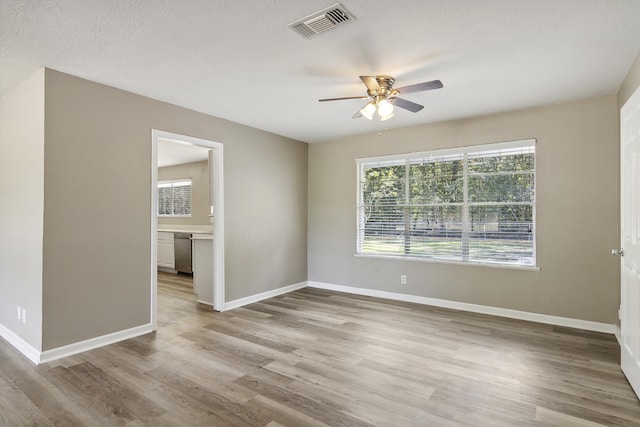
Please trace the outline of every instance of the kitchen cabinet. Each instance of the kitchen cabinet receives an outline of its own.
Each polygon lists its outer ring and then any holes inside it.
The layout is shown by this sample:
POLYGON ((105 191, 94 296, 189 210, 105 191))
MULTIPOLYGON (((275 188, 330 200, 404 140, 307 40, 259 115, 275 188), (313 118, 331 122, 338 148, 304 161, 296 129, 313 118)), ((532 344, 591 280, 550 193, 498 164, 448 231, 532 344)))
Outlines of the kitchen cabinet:
POLYGON ((168 232, 158 232, 157 247, 157 263, 158 267, 162 267, 174 269, 175 267, 174 244, 174 233, 168 232))
POLYGON ((213 306, 213 237, 210 235, 194 234, 192 238, 194 243, 193 263, 194 267, 194 290, 197 295, 197 301, 201 303, 213 306))

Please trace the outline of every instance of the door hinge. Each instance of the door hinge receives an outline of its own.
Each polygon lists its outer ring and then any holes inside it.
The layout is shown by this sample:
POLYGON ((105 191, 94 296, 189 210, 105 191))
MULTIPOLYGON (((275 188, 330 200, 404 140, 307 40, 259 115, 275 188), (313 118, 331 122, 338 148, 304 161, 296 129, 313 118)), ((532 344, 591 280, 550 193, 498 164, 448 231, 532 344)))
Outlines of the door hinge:
POLYGON ((613 249, 611 250, 611 254, 615 256, 624 256, 624 250, 621 248, 617 249, 613 249))

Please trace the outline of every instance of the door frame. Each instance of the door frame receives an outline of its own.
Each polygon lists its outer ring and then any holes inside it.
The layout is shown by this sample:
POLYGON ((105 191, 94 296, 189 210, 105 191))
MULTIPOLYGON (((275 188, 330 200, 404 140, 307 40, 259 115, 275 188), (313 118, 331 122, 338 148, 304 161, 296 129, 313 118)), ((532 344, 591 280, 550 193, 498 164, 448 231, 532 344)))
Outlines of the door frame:
POLYGON ((224 193, 223 144, 219 142, 152 129, 151 148, 151 221, 151 284, 150 288, 151 308, 150 322, 153 330, 157 330, 157 232, 158 228, 157 213, 158 197, 157 193, 158 171, 158 139, 164 139, 215 150, 214 163, 210 169, 214 171, 209 177, 209 185, 214 186, 213 195, 213 204, 214 208, 213 215, 213 284, 212 282, 214 301, 213 309, 217 311, 225 311, 224 235, 224 193))

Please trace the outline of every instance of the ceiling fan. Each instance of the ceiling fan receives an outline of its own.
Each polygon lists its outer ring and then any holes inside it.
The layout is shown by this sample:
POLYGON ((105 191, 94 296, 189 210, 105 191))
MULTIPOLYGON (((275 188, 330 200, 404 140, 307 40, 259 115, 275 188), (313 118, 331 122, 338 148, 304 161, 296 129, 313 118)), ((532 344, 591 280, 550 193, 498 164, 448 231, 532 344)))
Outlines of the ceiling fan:
POLYGON ((364 117, 370 120, 373 120, 373 114, 377 111, 381 121, 387 120, 394 116, 393 109, 394 105, 415 113, 424 108, 422 105, 398 97, 398 95, 442 88, 444 84, 439 80, 429 81, 395 89, 393 88, 394 78, 386 75, 381 75, 377 76, 359 76, 367 88, 367 96, 360 96, 320 99, 319 102, 355 99, 367 99, 371 100, 352 117, 357 118, 364 117))

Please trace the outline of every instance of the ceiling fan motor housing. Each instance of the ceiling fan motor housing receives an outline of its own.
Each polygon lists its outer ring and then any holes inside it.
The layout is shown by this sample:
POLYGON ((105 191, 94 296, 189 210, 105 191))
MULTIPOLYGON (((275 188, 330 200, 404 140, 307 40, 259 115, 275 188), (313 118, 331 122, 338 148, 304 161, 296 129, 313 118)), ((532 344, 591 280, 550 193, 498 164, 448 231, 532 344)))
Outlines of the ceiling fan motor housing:
POLYGON ((390 96, 396 95, 392 87, 395 80, 393 77, 384 75, 379 76, 374 76, 380 88, 379 90, 367 89, 367 94, 372 97, 377 97, 386 98, 390 96))

